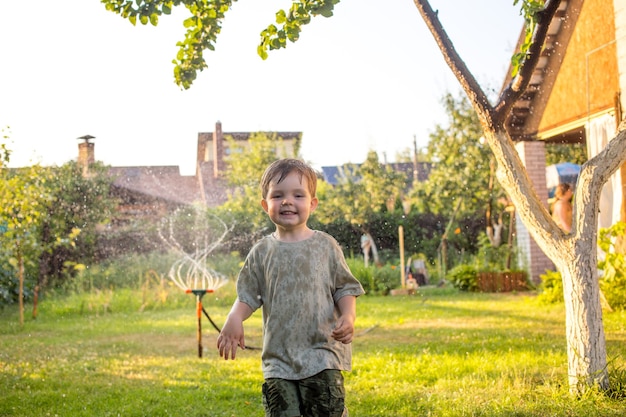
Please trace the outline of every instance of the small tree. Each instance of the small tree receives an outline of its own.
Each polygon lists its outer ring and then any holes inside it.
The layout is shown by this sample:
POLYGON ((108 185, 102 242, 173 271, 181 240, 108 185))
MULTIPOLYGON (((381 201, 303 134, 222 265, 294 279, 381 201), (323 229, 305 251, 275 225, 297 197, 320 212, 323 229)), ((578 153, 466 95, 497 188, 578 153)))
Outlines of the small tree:
POLYGON ((483 131, 476 113, 466 97, 455 97, 449 93, 442 99, 448 118, 448 125, 437 125, 431 136, 427 149, 427 155, 433 166, 427 180, 415 186, 412 195, 412 202, 423 211, 440 214, 452 219, 481 217, 485 218, 485 232, 493 246, 498 247, 502 241, 504 207, 502 202, 506 200, 506 195, 495 179, 495 164, 489 148, 482 140, 483 131), (454 213, 459 201, 461 201, 459 213, 454 213))
POLYGON ((50 200, 45 209, 44 215, 41 220, 40 240, 43 251, 40 257, 38 285, 41 289, 55 281, 61 284, 66 275, 68 265, 93 262, 97 243, 97 228, 103 226, 109 221, 118 202, 110 194, 111 178, 108 174, 108 168, 100 163, 90 164, 88 177, 82 174, 82 169, 74 160, 60 166, 48 168, 50 179, 45 185, 50 195, 50 200))
POLYGON ((26 264, 37 259, 42 250, 39 240, 39 233, 41 225, 41 220, 44 216, 47 205, 52 199, 45 186, 45 182, 49 179, 45 170, 37 165, 33 167, 10 171, 5 167, 0 168, 0 222, 3 226, 3 237, 0 242, 3 252, 18 276, 18 298, 20 319, 20 325, 24 324, 25 271, 26 264))
MULTIPOLYGON (((344 166, 345 176, 333 187, 327 189, 323 198, 324 203, 319 206, 314 215, 323 222, 331 222, 339 216, 343 217, 361 232, 370 243, 374 263, 380 263, 376 239, 371 224, 375 213, 393 209, 397 202, 401 201, 403 195, 406 179, 403 174, 394 171, 391 167, 380 163, 376 152, 370 151, 365 162, 359 166, 350 164, 344 166)), ((398 225, 388 225, 395 229, 398 225)))

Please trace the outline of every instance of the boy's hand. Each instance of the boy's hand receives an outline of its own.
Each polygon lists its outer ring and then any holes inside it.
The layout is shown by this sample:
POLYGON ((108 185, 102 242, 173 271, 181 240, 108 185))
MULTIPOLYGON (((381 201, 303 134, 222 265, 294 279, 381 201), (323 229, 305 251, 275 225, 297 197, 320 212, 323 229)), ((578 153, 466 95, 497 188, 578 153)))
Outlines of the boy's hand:
POLYGON ((227 360, 230 358, 234 360, 236 356, 236 351, 238 346, 245 350, 245 342, 244 337, 243 322, 229 317, 224 326, 217 340, 217 346, 220 356, 227 360))
POLYGON ((245 320, 252 314, 253 310, 246 304, 236 300, 230 312, 222 330, 217 340, 217 347, 221 356, 226 360, 230 358, 234 360, 236 356, 237 346, 241 347, 241 349, 245 349, 243 322, 245 320))
POLYGON ((334 329, 331 334, 334 339, 344 344, 348 344, 352 342, 353 337, 354 333, 354 319, 351 317, 342 316, 338 320, 334 329))
POLYGON ((331 335, 334 339, 344 344, 348 344, 351 343, 354 335, 354 324, 356 317, 356 296, 344 296, 337 301, 337 305, 341 314, 331 335))

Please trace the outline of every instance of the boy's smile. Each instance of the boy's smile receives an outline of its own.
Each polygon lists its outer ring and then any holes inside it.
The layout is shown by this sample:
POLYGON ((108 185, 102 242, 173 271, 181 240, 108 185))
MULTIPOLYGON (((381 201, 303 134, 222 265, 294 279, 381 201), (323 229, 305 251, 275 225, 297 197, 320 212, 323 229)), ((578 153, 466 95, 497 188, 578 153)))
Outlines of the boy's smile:
POLYGON ((266 198, 262 202, 263 209, 267 212, 270 218, 277 228, 278 235, 282 236, 286 233, 292 235, 296 233, 308 230, 306 223, 311 213, 317 206, 318 200, 310 194, 306 177, 301 176, 296 172, 290 172, 283 180, 278 183, 274 180, 271 181, 266 198))

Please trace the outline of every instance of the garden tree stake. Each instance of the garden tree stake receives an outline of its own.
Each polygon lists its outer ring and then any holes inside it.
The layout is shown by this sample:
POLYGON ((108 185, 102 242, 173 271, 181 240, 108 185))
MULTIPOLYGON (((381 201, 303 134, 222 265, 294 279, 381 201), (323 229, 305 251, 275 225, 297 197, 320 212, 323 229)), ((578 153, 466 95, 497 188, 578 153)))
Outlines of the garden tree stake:
POLYGON ((440 271, 444 280, 447 272, 447 237, 449 233, 458 212, 464 199, 460 198, 447 226, 445 230, 439 247, 440 259, 440 271))
POLYGON ((203 310, 206 314, 206 312, 203 307, 202 302, 202 297, 207 293, 211 293, 214 291, 210 289, 198 290, 200 289, 188 289, 185 293, 193 293, 196 297, 196 304, 197 326, 197 331, 198 353, 198 357, 202 359, 202 353, 203 349, 202 344, 202 326, 201 322, 203 310))
POLYGON ((405 271, 404 250, 404 239, 403 226, 399 226, 398 230, 399 234, 399 248, 400 252, 401 274, 401 288, 405 288, 406 284, 405 283, 406 278, 405 275, 405 271))

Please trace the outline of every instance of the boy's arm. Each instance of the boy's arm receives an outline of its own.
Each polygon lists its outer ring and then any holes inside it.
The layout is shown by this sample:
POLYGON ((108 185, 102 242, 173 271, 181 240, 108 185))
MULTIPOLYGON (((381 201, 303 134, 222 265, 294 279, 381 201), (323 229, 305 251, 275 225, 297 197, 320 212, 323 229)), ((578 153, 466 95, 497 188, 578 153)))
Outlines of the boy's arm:
POLYGON ((229 357, 234 360, 236 356, 236 351, 238 346, 245 350, 245 345, 243 325, 243 321, 250 317, 253 312, 252 308, 246 304, 238 300, 236 300, 229 314, 222 330, 217 340, 217 347, 221 357, 227 360, 229 357))
POLYGON ((334 339, 345 344, 351 343, 354 335, 354 324, 356 317, 356 296, 347 295, 340 298, 337 302, 337 306, 340 312, 340 316, 331 335, 334 339))

